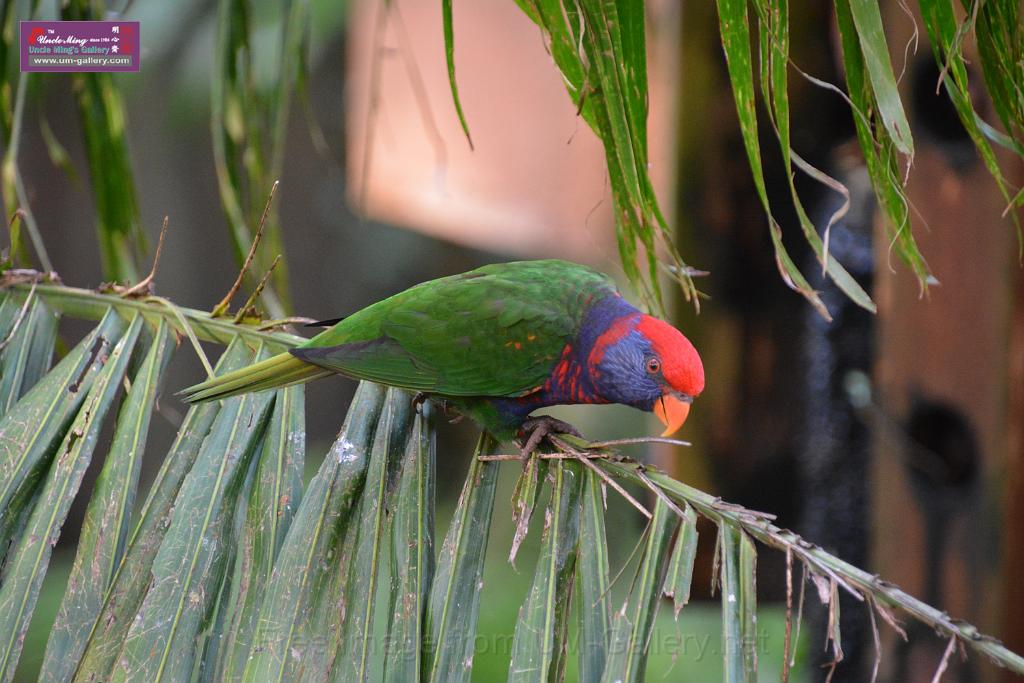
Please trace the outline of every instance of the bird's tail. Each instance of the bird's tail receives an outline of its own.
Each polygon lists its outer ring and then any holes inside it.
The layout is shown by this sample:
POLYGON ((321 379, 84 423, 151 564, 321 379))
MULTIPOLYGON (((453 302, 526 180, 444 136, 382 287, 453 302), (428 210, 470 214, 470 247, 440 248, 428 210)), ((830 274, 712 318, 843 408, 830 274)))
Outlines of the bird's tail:
POLYGON ((214 377, 178 392, 187 402, 192 403, 225 398, 246 393, 279 388, 306 382, 332 373, 324 368, 305 362, 286 352, 220 376, 214 377))

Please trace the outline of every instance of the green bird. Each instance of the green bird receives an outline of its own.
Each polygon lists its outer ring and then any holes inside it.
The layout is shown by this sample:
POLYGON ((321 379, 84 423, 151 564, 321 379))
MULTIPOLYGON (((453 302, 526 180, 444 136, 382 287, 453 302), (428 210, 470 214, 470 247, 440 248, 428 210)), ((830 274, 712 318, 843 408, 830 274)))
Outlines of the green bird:
POLYGON ((498 439, 524 439, 526 455, 549 433, 578 433, 571 426, 547 416, 531 417, 533 410, 559 404, 623 404, 655 413, 666 426, 665 435, 675 433, 687 418, 692 401, 704 388, 704 369, 698 352, 680 331, 661 320, 643 313, 623 298, 610 277, 583 266, 561 260, 541 260, 488 265, 465 273, 421 283, 337 321, 325 321, 333 326, 288 352, 192 386, 182 392, 190 403, 298 384, 335 373, 417 392, 420 398, 443 400, 448 408, 471 418, 498 439))

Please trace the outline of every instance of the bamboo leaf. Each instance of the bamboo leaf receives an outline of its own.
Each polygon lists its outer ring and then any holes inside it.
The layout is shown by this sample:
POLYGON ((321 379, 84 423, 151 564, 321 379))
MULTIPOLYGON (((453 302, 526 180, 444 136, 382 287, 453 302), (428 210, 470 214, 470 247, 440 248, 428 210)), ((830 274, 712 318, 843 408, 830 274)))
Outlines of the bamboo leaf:
MULTIPOLYGON (((111 676, 111 681, 122 681, 141 677, 155 682, 184 680, 190 676, 196 658, 201 652, 195 641, 209 624, 215 599, 235 553, 232 538, 233 516, 249 461, 264 433, 273 398, 270 392, 258 392, 225 400, 193 465, 183 482, 174 504, 169 527, 152 565, 152 583, 129 630, 111 676)), ((268 355, 262 348, 257 354, 257 361, 268 355)))
POLYGON ((459 121, 471 150, 475 148, 473 142, 462 106, 459 94, 455 70, 452 0, 441 0, 446 60, 448 75, 453 102, 459 121))
POLYGON ((378 425, 366 476, 365 486, 354 515, 347 529, 339 560, 342 571, 335 572, 331 578, 334 586, 328 589, 328 596, 341 595, 343 618, 340 636, 340 648, 332 665, 330 681, 370 680, 371 655, 378 589, 388 537, 386 533, 388 484, 401 462, 409 440, 412 397, 408 392, 390 388, 378 425))
POLYGON ((142 318, 136 317, 116 344, 102 336, 98 336, 95 348, 97 364, 101 366, 85 400, 65 436, 47 474, 38 500, 6 569, 3 585, 0 589, 0 680, 9 681, 13 678, 25 636, 49 562, 53 546, 57 543, 60 531, 91 458, 103 421, 117 394, 135 343, 142 327, 142 318))
POLYGON ((574 572, 577 559, 582 477, 578 463, 566 463, 557 460, 552 467, 551 501, 547 510, 540 554, 530 592, 520 609, 513 642, 508 681, 561 680, 564 673, 566 638, 570 597, 572 593, 574 572))
POLYGON ((258 683, 296 681, 303 671, 310 670, 309 661, 316 657, 327 659, 326 647, 328 642, 336 642, 338 605, 327 605, 325 610, 318 609, 329 574, 335 570, 339 548, 353 505, 363 489, 369 453, 384 400, 384 390, 379 385, 363 382, 359 386, 341 431, 306 491, 286 536, 269 582, 254 633, 252 650, 242 680, 258 683), (329 640, 332 629, 336 636, 329 640))
POLYGON ((585 469, 579 537, 579 555, 585 559, 576 563, 577 607, 579 618, 579 660, 580 680, 587 681, 600 680, 604 668, 611 628, 610 587, 608 551, 605 527, 605 508, 602 483, 597 475, 590 469, 585 469))
POLYGON ((899 94, 882 23, 879 5, 876 0, 849 0, 849 5, 864 58, 865 64, 882 120, 898 150, 910 157, 914 155, 913 140, 899 94))
POLYGON ((674 615, 677 621, 681 610, 689 601, 692 578, 697 548, 698 536, 696 524, 697 519, 696 514, 691 506, 683 504, 684 517, 676 539, 663 590, 665 596, 673 599, 674 615))
POLYGON ((434 572, 434 511, 436 442, 430 403, 424 402, 415 420, 402 465, 402 471, 397 490, 392 529, 392 570, 390 617, 387 632, 383 680, 396 683, 419 681, 423 667, 423 648, 426 608, 434 572))
POLYGON ((901 256, 914 272, 923 288, 934 281, 913 237, 911 230, 907 203, 899 173, 897 147, 883 124, 872 120, 872 113, 878 111, 858 33, 852 14, 850 0, 835 0, 836 19, 841 41, 844 69, 858 140, 876 196, 888 219, 888 235, 895 243, 901 256))
MULTIPOLYGON (((943 85, 966 131, 971 138, 983 162, 995 181, 1007 204, 1013 203, 1012 191, 1001 170, 998 161, 985 133, 984 122, 975 110, 971 97, 965 60, 961 51, 961 33, 950 0, 920 0, 920 9, 937 64, 943 69, 943 85)), ((984 65, 988 51, 982 48, 982 44, 990 45, 994 42, 985 36, 987 26, 983 22, 978 33, 979 52, 984 65)), ((1024 249, 1018 212, 1009 212, 1017 228, 1019 242, 1024 249)), ((1001 87, 991 94, 994 101, 1005 93, 1001 87)), ((1016 149, 1018 155, 1024 156, 1024 149, 1016 149)), ((1004 120, 1007 130, 1014 129, 1004 120)), ((1019 122, 1019 126, 1024 127, 1024 117, 1019 122)), ((1024 77, 1024 66, 1019 71, 1024 77)))
MULTIPOLYGON (((152 565, 170 525, 172 512, 182 483, 192 467, 221 407, 221 401, 195 404, 189 409, 172 445, 168 451, 127 542, 127 548, 104 597, 102 610, 92 626, 84 650, 74 672, 74 680, 95 683, 108 680, 125 639, 150 585, 152 565)), ((252 352, 239 337, 223 353, 217 365, 217 373, 226 373, 252 362, 252 352)))
POLYGON ((124 322, 114 311, 108 311, 99 325, 84 339, 42 380, 0 420, 0 543, 9 544, 14 529, 44 470, 48 467, 53 454, 79 409, 103 363, 100 351, 111 346, 111 340, 116 340, 124 326, 124 322))
POLYGON ((651 311, 664 311, 658 279, 659 263, 657 249, 663 249, 687 300, 693 299, 697 293, 686 266, 675 247, 672 233, 661 211, 648 174, 646 43, 643 3, 638 0, 582 0, 576 3, 562 3, 551 0, 516 0, 520 7, 547 35, 551 53, 564 78, 570 96, 580 114, 603 142, 615 210, 616 231, 622 266, 627 276, 651 311), (638 266, 639 245, 644 247, 647 269, 645 275, 638 266))
POLYGON ((483 432, 477 444, 454 516, 442 546, 428 608, 428 625, 425 631, 426 640, 423 645, 425 670, 421 678, 432 681, 465 681, 470 679, 484 563, 491 520, 497 479, 498 462, 480 462, 477 456, 492 452, 495 440, 483 432))
POLYGON ((231 616, 220 645, 224 652, 224 665, 212 669, 219 672, 219 680, 240 680, 251 650, 252 641, 264 595, 276 560, 301 498, 301 479, 305 456, 304 392, 300 386, 277 391, 269 429, 257 462, 248 501, 245 525, 240 544, 231 600, 226 613, 231 616))
POLYGON ((782 241, 782 231, 773 214, 768 199, 759 144, 755 106, 750 35, 746 0, 717 0, 720 25, 720 31, 743 140, 756 189, 769 223, 769 228, 779 272, 787 286, 804 296, 826 320, 831 320, 830 315, 817 293, 811 286, 792 260, 782 241))
POLYGON ((791 147, 788 86, 789 44, 789 15, 788 0, 755 0, 754 5, 757 10, 760 27, 761 72, 760 79, 762 92, 779 143, 786 176, 796 214, 806 240, 827 274, 834 282, 854 303, 874 313, 878 309, 867 293, 836 259, 827 253, 827 246, 807 214, 796 187, 792 166, 794 161, 800 169, 829 188, 842 194, 844 198, 843 204, 830 218, 823 231, 826 236, 832 225, 846 213, 849 207, 849 191, 841 183, 803 160, 791 147))
POLYGON ((1024 19, 1024 9, 1010 0, 979 3, 975 34, 979 57, 988 92, 998 115, 1015 146, 1018 155, 1024 156, 1024 91, 1020 85, 1024 80, 1024 44, 1019 29, 1024 19))
POLYGON ((110 451, 95 484, 79 537, 77 551, 64 596, 49 637, 40 676, 41 680, 68 681, 85 648, 87 638, 103 605, 103 600, 122 558, 151 417, 160 380, 170 357, 173 339, 165 325, 161 325, 121 407, 110 451))
POLYGON ((606 665, 601 680, 608 683, 617 682, 643 681, 648 649, 654 620, 668 564, 667 547, 678 524, 678 519, 660 497, 655 505, 642 558, 630 592, 622 606, 613 616, 612 631, 606 665))

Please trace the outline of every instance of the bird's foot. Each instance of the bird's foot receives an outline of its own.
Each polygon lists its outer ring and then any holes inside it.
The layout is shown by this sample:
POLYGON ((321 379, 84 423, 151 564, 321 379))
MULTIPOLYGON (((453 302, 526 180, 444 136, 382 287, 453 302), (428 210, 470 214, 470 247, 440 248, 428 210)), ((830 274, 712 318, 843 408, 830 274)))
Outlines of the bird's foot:
POLYGON ((526 438, 520 452, 524 465, 548 435, 561 434, 567 434, 580 438, 584 438, 576 428, 562 420, 545 415, 529 418, 522 423, 520 430, 526 438))

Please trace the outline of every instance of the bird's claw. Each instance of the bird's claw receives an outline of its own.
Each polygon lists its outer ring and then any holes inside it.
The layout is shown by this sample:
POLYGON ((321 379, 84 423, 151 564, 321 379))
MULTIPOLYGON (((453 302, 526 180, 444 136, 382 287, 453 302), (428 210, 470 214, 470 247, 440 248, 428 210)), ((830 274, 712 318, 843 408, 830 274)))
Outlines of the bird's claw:
POLYGON ((564 421, 545 415, 526 419, 521 426, 521 432, 525 435, 529 434, 522 446, 520 453, 524 466, 546 437, 555 434, 567 434, 583 439, 582 434, 574 427, 564 421))

